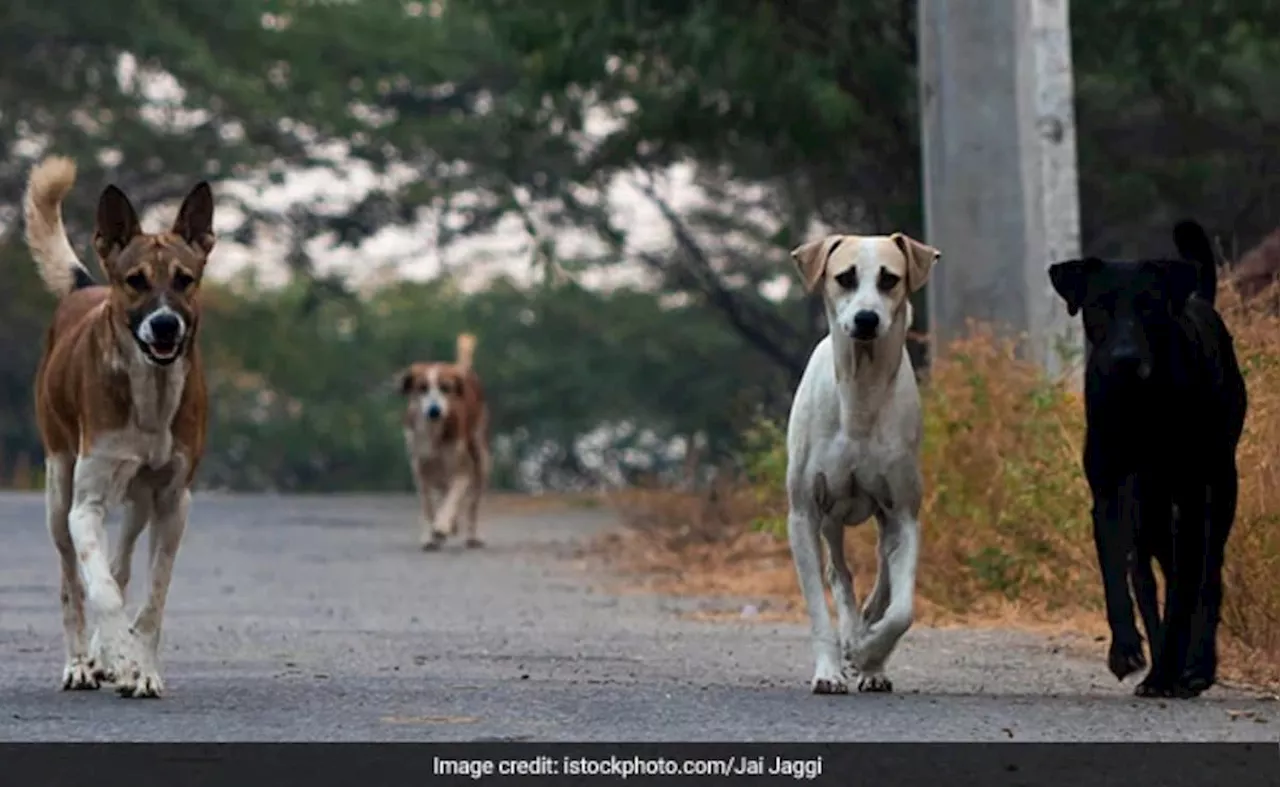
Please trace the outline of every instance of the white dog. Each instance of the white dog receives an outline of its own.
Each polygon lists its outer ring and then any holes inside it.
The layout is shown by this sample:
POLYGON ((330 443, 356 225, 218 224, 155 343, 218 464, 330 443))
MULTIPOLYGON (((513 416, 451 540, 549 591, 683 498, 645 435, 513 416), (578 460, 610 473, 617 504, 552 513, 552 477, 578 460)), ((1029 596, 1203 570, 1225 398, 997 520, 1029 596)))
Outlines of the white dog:
POLYGON ((847 693, 849 678, 856 674, 858 691, 890 692, 893 686, 884 673, 885 663, 912 621, 916 566, 919 554, 922 483, 919 461, 922 420, 919 393, 905 345, 912 314, 908 295, 924 286, 941 252, 899 233, 888 236, 833 235, 800 246, 791 252, 808 292, 821 291, 830 332, 814 349, 795 395, 788 425, 788 527, 790 544, 810 621, 816 667, 811 686, 814 694, 847 693), (844 547, 844 526, 860 524, 874 515, 879 525, 878 571, 874 589, 860 614, 844 547), (819 538, 826 543, 829 559, 826 576, 836 604, 838 632, 833 629, 825 598, 819 538))

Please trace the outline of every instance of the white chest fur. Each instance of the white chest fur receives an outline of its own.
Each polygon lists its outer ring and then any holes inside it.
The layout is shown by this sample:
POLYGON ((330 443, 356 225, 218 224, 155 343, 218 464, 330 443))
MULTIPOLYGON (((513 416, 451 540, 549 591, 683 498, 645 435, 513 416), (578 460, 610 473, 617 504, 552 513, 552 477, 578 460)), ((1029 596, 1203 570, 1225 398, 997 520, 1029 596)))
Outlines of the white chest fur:
POLYGON ((77 493, 94 496, 110 505, 118 503, 139 471, 146 469, 174 479, 184 476, 185 457, 175 456, 172 425, 180 403, 187 372, 186 362, 182 359, 166 367, 159 367, 131 358, 126 370, 130 392, 130 411, 128 420, 122 428, 95 435, 88 453, 79 458, 75 472, 77 493))

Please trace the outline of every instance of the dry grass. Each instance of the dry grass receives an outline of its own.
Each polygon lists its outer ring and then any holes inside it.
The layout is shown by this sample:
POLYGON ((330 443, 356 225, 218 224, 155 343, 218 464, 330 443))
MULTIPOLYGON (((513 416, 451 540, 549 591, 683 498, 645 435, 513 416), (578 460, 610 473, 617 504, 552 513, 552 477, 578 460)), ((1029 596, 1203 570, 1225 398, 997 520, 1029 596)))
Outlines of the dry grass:
MULTIPOLYGON (((940 353, 924 396, 926 432, 922 458, 927 494, 923 512, 924 544, 919 572, 918 621, 933 625, 1010 625, 1052 631, 1073 631, 1092 639, 1107 633, 1089 520, 1090 496, 1079 465, 1085 420, 1080 395, 1045 379, 1034 366, 1016 358, 1013 345, 976 326, 969 336, 940 353)), ((779 427, 764 423, 750 436, 746 478, 698 497, 655 489, 620 493, 613 500, 631 527, 611 549, 620 570, 635 573, 647 587, 661 592, 754 599, 769 618, 798 616, 800 596, 785 539, 784 450, 779 427)), ((1250 395, 1246 432, 1238 453, 1241 476, 1240 506, 1228 550, 1223 630, 1224 674, 1266 684, 1280 677, 1280 461, 1280 317, 1242 306, 1235 294, 1224 286, 1219 304, 1233 332, 1250 395)), ((862 597, 874 578, 874 526, 853 530, 848 549, 862 597)))

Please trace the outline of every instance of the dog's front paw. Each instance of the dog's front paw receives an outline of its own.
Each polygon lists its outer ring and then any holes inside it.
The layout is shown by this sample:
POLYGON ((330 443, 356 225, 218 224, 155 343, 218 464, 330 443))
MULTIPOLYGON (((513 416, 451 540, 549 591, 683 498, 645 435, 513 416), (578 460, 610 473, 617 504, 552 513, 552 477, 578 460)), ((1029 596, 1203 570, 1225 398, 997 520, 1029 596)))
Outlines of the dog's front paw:
POLYGON ((1145 698, 1166 698, 1171 696, 1172 687, 1160 681, 1153 680, 1149 677, 1138 684, 1134 691, 1134 696, 1145 698))
POLYGON ((142 663, 132 661, 120 668, 116 683, 116 689, 121 697, 133 699, 160 698, 164 690, 163 681, 157 668, 144 660, 142 663))
POLYGON ((1185 676, 1181 680, 1171 681, 1149 674, 1136 688, 1134 693, 1136 697, 1149 698, 1192 699, 1197 697, 1209 687, 1203 680, 1185 676))
POLYGON ((1188 698, 1196 697, 1211 688, 1216 682, 1214 677, 1191 673, 1183 675, 1182 679, 1176 684, 1177 696, 1188 698))
POLYGON ((62 679, 62 690, 97 690, 101 683, 95 671, 92 660, 86 657, 77 657, 70 660, 64 668, 62 679))
POLYGON ((1147 664, 1144 654, 1141 641, 1130 643, 1117 642, 1113 640, 1108 652, 1108 668, 1117 679, 1122 681, 1128 676, 1145 668, 1147 664))
POLYGON ((812 693, 821 695, 838 694, 848 694, 848 683, 840 671, 828 665, 819 664, 811 683, 812 693))
POLYGON ((1155 665, 1133 691, 1135 696, 1145 698, 1170 698, 1178 696, 1177 682, 1167 677, 1167 674, 1155 665))
POLYGON ((873 673, 861 673, 858 678, 857 683, 857 690, 862 693, 891 693, 893 690, 893 685, 890 679, 882 672, 875 672, 873 673))
POLYGON ((422 551, 438 551, 443 545, 447 538, 446 534, 438 531, 433 531, 424 537, 420 544, 422 551))
POLYGON ((97 628, 92 636, 90 646, 90 657, 87 662, 89 668, 95 680, 100 683, 114 683, 116 679, 116 665, 117 655, 106 645, 102 630, 97 628))

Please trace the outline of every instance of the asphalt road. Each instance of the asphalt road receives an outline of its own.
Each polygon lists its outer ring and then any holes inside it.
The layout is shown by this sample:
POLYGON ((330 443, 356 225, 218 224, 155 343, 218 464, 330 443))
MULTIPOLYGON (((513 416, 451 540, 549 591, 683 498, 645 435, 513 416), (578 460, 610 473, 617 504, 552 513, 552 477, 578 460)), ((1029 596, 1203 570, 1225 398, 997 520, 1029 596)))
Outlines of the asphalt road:
MULTIPOLYGON (((412 499, 197 495, 170 596, 163 654, 167 695, 161 700, 123 700, 112 691, 60 692, 62 653, 56 560, 44 524, 42 495, 0 494, 0 740, 184 740, 223 741, 384 740, 995 740, 1277 740, 1280 704, 1246 692, 1217 688, 1194 702, 1139 701, 1106 674, 1103 663, 1071 656, 1043 639, 1015 632, 912 629, 890 666, 897 694, 814 697, 806 691, 811 665, 805 628, 788 624, 696 622, 677 614, 690 602, 602 592, 569 556, 574 542, 613 525, 607 511, 580 509, 519 513, 489 509, 485 550, 421 553, 416 544, 412 499)), ((142 545, 129 598, 136 603, 145 575, 142 545)))

